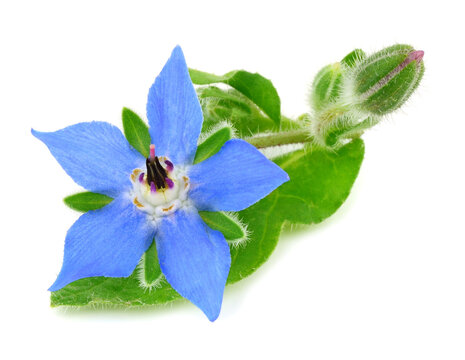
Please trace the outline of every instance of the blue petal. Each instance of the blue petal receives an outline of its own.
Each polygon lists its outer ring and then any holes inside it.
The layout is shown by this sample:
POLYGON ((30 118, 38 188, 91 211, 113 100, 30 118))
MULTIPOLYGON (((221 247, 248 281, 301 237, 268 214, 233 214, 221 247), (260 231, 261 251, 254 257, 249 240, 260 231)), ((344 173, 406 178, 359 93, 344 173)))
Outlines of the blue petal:
POLYGON ((269 160, 254 147, 243 140, 234 139, 225 143, 219 152, 210 158, 192 167, 189 172, 192 187, 189 195, 199 210, 208 211, 240 211, 250 206, 267 195, 283 183, 289 180, 289 176, 278 166, 269 160))
POLYGON ((151 139, 155 146, 158 155, 167 156, 177 165, 192 164, 194 158, 203 119, 201 108, 194 88, 189 75, 187 66, 181 49, 178 45, 173 51, 170 58, 150 89, 148 97, 147 110, 147 117, 149 121, 151 139))
POLYGON ((119 197, 103 208, 95 211, 90 211, 82 215, 69 230, 66 238, 63 265, 60 273, 54 284, 50 287, 49 291, 55 291, 78 279, 95 276, 118 277, 126 277, 131 275, 142 255, 148 248, 153 240, 155 230, 153 226, 148 220, 146 214, 135 207, 129 198, 119 197))
POLYGON ((132 148, 118 128, 106 122, 88 122, 74 125, 55 132, 39 132, 32 129, 31 131, 34 136, 46 144, 50 151, 66 172, 78 184, 91 191, 101 193, 115 198, 122 190, 130 186, 130 175, 133 169, 144 165, 144 158, 132 148))
POLYGON ((189 300, 201 309, 212 322, 218 317, 221 307, 224 289, 231 262, 229 247, 221 232, 210 229, 203 221, 194 208, 180 210, 161 220, 156 237, 157 250, 161 269, 167 280, 178 293, 189 300))

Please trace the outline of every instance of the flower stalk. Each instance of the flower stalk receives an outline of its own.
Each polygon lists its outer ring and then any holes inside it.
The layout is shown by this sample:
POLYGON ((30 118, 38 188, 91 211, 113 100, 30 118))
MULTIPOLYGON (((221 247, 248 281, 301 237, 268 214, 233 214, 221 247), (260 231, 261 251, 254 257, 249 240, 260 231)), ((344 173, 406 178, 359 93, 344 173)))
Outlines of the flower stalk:
POLYGON ((308 143, 312 142, 312 138, 309 133, 308 129, 304 128, 303 129, 293 130, 277 133, 272 133, 265 135, 259 135, 255 136, 245 139, 248 143, 258 148, 265 148, 269 147, 285 145, 289 144, 308 143))

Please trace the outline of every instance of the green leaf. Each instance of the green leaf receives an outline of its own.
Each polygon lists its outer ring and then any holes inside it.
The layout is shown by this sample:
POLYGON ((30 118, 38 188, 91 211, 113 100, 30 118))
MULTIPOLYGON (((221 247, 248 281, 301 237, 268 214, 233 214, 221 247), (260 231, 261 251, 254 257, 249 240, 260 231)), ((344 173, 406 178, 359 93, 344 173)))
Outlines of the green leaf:
POLYGON ((341 206, 348 196, 358 174, 364 156, 364 145, 362 139, 357 139, 341 148, 334 153, 316 149, 303 149, 286 155, 274 161, 287 172, 290 177, 290 181, 284 184, 264 199, 243 211, 239 212, 239 217, 248 227, 250 239, 245 247, 231 248, 232 264, 229 276, 228 283, 234 283, 251 274, 269 258, 277 243, 284 223, 305 224, 309 225, 320 222, 332 215, 341 206))
POLYGON ((159 263, 157 254, 157 250, 155 241, 153 241, 148 250, 143 254, 141 259, 136 270, 138 275, 139 285, 145 289, 151 290, 154 288, 160 287, 163 280, 163 275, 159 263))
POLYGON ((239 240, 247 238, 247 231, 238 219, 236 215, 232 215, 231 213, 217 212, 212 212, 200 211, 199 214, 208 226, 213 229, 222 232, 226 240, 231 241, 235 240, 239 240))
POLYGON ((283 117, 279 127, 268 117, 252 102, 242 94, 236 90, 232 89, 224 90, 214 86, 209 86, 196 89, 201 104, 204 117, 202 132, 208 132, 208 131, 226 120, 234 127, 239 137, 247 137, 260 132, 269 131, 273 131, 288 130, 300 127, 300 123, 283 117))
POLYGON ((149 156, 149 149, 151 140, 148 127, 145 123, 136 113, 131 110, 127 108, 123 108, 122 114, 122 118, 124 133, 129 143, 137 150, 146 158, 149 156))
POLYGON ((108 204, 113 200, 112 198, 102 194, 90 192, 81 192, 67 197, 63 199, 64 203, 71 208, 78 211, 85 212, 92 210, 96 210, 103 207, 108 204))
MULTIPOLYGON (((362 162, 364 153, 364 145, 362 139, 357 139, 333 152, 316 149, 304 149, 286 155, 275 160, 290 176, 290 181, 282 185, 268 196, 249 208, 238 213, 239 219, 247 226, 249 241, 238 247, 230 246, 232 262, 228 283, 234 283, 251 274, 265 262, 274 250, 284 223, 312 224, 320 222, 333 214, 345 201, 356 178, 362 162)), ((161 281, 158 287, 152 291, 147 291, 140 285, 137 270, 129 278, 111 278, 97 277, 78 280, 51 295, 51 306, 68 305, 120 305, 124 306, 167 303, 180 297, 165 280, 161 281)))
POLYGON ((214 155, 219 151, 226 141, 230 140, 234 135, 234 129, 227 123, 223 123, 217 128, 212 129, 211 133, 205 136, 205 140, 198 145, 194 160, 194 164, 198 163, 214 155))
POLYGON ((272 119, 275 124, 279 126, 281 118, 280 103, 280 99, 278 94, 271 81, 256 73, 252 73, 242 70, 232 71, 222 76, 212 74, 192 69, 188 69, 193 83, 199 85, 207 85, 215 83, 224 83, 234 88, 244 95, 259 107, 266 114, 272 119))
POLYGON ((86 305, 97 306, 130 306, 149 305, 164 304, 181 297, 164 279, 163 279, 157 287, 149 291, 143 286, 139 280, 138 269, 136 268, 132 275, 127 278, 117 278, 95 277, 80 279, 57 291, 51 293, 51 306, 82 306, 86 305))
POLYGON ((364 51, 360 49, 355 49, 344 57, 341 61, 342 64, 349 68, 353 68, 356 64, 365 58, 366 58, 366 55, 364 51))

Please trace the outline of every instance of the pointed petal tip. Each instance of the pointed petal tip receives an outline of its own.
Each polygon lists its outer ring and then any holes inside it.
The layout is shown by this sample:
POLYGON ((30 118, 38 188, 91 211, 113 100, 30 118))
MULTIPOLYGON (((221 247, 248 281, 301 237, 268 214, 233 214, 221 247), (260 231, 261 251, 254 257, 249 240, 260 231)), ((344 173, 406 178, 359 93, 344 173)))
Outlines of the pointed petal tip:
POLYGON ((220 314, 222 305, 223 293, 220 299, 220 300, 217 304, 216 302, 217 301, 200 304, 202 303, 197 303, 195 304, 204 314, 208 319, 211 323, 217 320, 220 314))
POLYGON ((38 131, 33 128, 31 128, 31 134, 37 139, 41 141, 46 145, 48 146, 46 142, 47 134, 49 134, 49 132, 46 132, 38 131))
POLYGON ((219 316, 220 312, 220 311, 217 312, 208 314, 207 312, 204 312, 205 316, 206 315, 210 322, 215 322, 219 316))
POLYGON ((203 116, 200 103, 190 77, 187 64, 180 46, 178 45, 173 50, 170 57, 155 80, 149 91, 146 109, 150 135, 153 142, 162 155, 167 156, 175 163, 179 165, 185 165, 192 164, 197 146, 197 142, 203 122, 203 116))
POLYGON ((33 128, 31 128, 31 133, 34 137, 39 138, 38 135, 41 133, 38 131, 33 128))
POLYGON ((189 171, 191 182, 196 185, 190 191, 190 197, 194 202, 199 210, 210 211, 240 211, 254 204, 269 194, 284 183, 290 180, 289 175, 279 166, 267 158, 257 149, 252 145, 241 139, 233 139, 227 141, 218 153, 200 163, 194 165, 189 171), (250 170, 245 177, 243 169, 245 163, 250 170))
POLYGON ((285 179, 284 177, 285 181, 284 179, 283 183, 289 181, 290 179, 289 175, 283 170, 285 174, 285 179))
POLYGON ((168 283, 182 296, 198 307, 206 316, 212 322, 216 320, 220 314, 226 281, 230 270, 231 260, 229 247, 221 232, 210 229, 203 221, 193 207, 189 210, 180 210, 173 214, 171 219, 164 218, 160 223, 156 239, 158 255, 161 269, 168 283))
POLYGON ((182 49, 179 44, 175 46, 173 50, 172 49, 171 57, 177 57, 185 59, 184 58, 184 54, 182 50, 182 49))
POLYGON ((283 184, 289 181, 290 181, 290 177, 287 172, 282 169, 282 168, 275 164, 276 166, 280 171, 278 172, 277 179, 279 179, 279 181, 275 189, 282 185, 283 184))

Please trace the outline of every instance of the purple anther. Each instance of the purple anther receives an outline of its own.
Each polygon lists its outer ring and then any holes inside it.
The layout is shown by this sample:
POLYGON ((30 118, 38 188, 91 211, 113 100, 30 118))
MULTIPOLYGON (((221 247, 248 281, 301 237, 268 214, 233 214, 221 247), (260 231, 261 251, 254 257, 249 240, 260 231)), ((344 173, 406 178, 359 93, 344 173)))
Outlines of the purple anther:
POLYGON ((151 192, 154 193, 157 191, 156 188, 155 183, 153 182, 151 182, 150 187, 151 192))
POLYGON ((144 183, 144 175, 146 175, 142 172, 139 176, 139 181, 140 183, 144 183))
POLYGON ((173 163, 171 161, 167 160, 165 160, 166 168, 167 171, 169 172, 173 171, 174 167, 173 163))
POLYGON ((169 178, 165 178, 166 183, 169 189, 172 189, 174 186, 174 182, 169 178))

